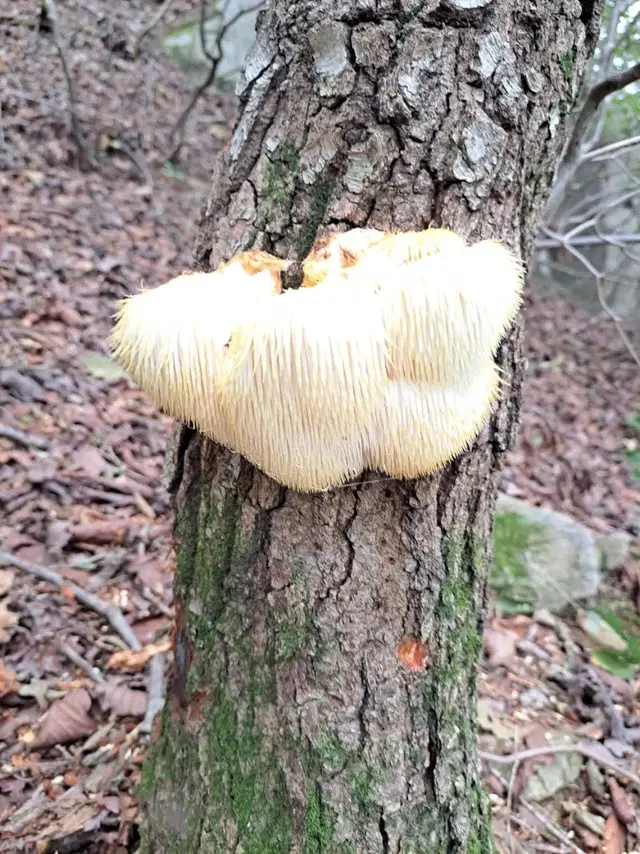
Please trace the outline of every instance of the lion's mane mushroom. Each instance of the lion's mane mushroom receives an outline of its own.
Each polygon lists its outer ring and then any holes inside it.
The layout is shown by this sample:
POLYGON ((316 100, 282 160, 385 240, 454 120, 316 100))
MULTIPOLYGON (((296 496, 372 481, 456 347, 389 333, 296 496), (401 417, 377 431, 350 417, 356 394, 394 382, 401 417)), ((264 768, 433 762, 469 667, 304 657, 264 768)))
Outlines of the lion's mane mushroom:
POLYGON ((209 274, 185 274, 158 288, 133 296, 120 307, 113 335, 114 352, 131 375, 161 408, 238 452, 283 485, 305 492, 324 490, 358 476, 367 467, 395 477, 416 477, 443 467, 473 442, 486 422, 501 384, 493 358, 500 340, 519 309, 523 279, 521 263, 509 250, 493 240, 469 246, 456 233, 441 229, 394 234, 365 229, 356 230, 319 239, 303 264, 304 288, 282 292, 279 275, 289 264, 260 251, 242 253, 209 274))
MULTIPOLYGON (((384 232, 372 229, 353 229, 346 232, 325 234, 317 240, 303 264, 303 287, 314 287, 323 282, 329 273, 350 272, 357 265, 363 273, 365 265, 370 270, 379 269, 381 264, 389 262, 395 267, 410 262, 420 260, 430 255, 449 250, 454 251, 466 246, 464 240, 454 232, 446 229, 431 228, 418 232, 384 232)), ((379 276, 371 280, 369 284, 379 285, 379 276)))
POLYGON ((288 264, 258 250, 237 255, 231 262, 221 264, 214 273, 183 273, 162 286, 141 292, 125 299, 119 305, 111 337, 112 350, 124 368, 162 410, 226 444, 230 441, 229 427, 224 421, 218 404, 217 377, 225 347, 244 310, 281 291, 280 273, 288 264))
POLYGON ((495 241, 483 241, 472 246, 463 246, 451 251, 442 251, 406 265, 392 283, 381 292, 392 372, 394 378, 414 381, 455 384, 482 367, 487 357, 494 356, 501 339, 513 320, 520 305, 523 275, 521 263, 507 248, 495 241))
POLYGON ((220 373, 221 407, 227 423, 235 425, 232 445, 279 482, 306 492, 326 489, 362 472, 362 426, 372 423, 381 403, 387 382, 385 337, 381 303, 357 285, 344 289, 329 276, 320 288, 291 290, 254 308, 238 325, 231 338, 220 373))
POLYGON ((495 364, 490 360, 465 382, 449 386, 422 382, 394 381, 388 382, 384 402, 377 415, 373 429, 369 433, 365 442, 364 459, 365 468, 381 471, 394 478, 409 478, 421 476, 441 468, 470 446, 486 422, 498 394, 500 379, 495 364))

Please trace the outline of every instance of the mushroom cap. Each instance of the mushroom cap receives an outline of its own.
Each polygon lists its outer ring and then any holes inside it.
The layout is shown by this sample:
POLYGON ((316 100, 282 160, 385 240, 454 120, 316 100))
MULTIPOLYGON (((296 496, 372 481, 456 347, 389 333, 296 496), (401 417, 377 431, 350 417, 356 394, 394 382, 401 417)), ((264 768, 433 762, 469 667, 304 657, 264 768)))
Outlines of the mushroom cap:
POLYGON ((499 393, 500 381, 497 369, 491 359, 487 359, 482 367, 465 383, 449 386, 401 381, 389 382, 383 404, 376 418, 374 428, 365 437, 364 467, 383 472, 394 478, 412 478, 421 476, 441 468, 469 447, 488 419, 493 404, 499 393))
POLYGON ((300 482, 305 477, 313 488, 324 489, 362 470, 361 445, 362 427, 371 422, 382 400, 387 379, 384 328, 379 301, 373 300, 370 291, 328 283, 319 288, 287 291, 248 312, 233 333, 220 368, 219 382, 221 410, 234 431, 229 444, 282 483, 300 482))
POLYGON ((211 273, 185 273, 158 287, 140 292, 121 301, 118 307, 111 337, 111 345, 115 356, 123 367, 160 408, 169 414, 226 443, 227 431, 217 403, 217 375, 224 348, 244 308, 264 300, 280 290, 279 272, 269 269, 247 274, 242 262, 235 260, 211 273))
POLYGON ((451 385, 474 373, 496 350, 502 337, 515 316, 520 305, 523 280, 522 264, 506 247, 495 241, 484 241, 469 247, 464 246, 441 251, 404 265, 392 281, 379 292, 383 302, 391 378, 451 385))
POLYGON ((335 274, 342 270, 347 270, 357 264, 375 244, 384 238, 385 233, 374 229, 367 229, 357 228, 344 232, 327 234, 317 239, 303 263, 303 278, 302 287, 314 287, 321 283, 331 274, 335 274))
POLYGON ((389 275, 389 268, 384 266, 385 274, 381 273, 380 265, 387 261, 394 267, 444 251, 452 251, 465 247, 465 242, 459 235, 447 229, 430 228, 422 231, 398 232, 385 232, 372 229, 355 229, 343 233, 327 234, 317 240, 303 264, 303 287, 312 287, 322 283, 329 273, 343 272, 349 274, 356 265, 364 265, 375 277, 374 287, 379 288, 384 282, 384 275, 389 275))

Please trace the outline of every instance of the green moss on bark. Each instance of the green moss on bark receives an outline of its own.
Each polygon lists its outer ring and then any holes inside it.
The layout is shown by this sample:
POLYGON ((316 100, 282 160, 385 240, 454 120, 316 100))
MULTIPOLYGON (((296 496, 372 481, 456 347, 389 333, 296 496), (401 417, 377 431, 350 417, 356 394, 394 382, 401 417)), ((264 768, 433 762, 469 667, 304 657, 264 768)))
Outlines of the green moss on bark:
POLYGON ((309 790, 306 817, 306 841, 304 849, 305 854, 333 854, 332 844, 334 835, 335 817, 332 810, 324 801, 318 783, 313 783, 309 790))
POLYGON ((146 810, 151 809, 156 820, 143 823, 140 853, 145 854, 154 851, 161 851, 165 854, 197 854, 200 850, 200 837, 203 818, 198 750, 196 742, 181 723, 172 720, 167 707, 165 707, 162 717, 160 738, 148 749, 137 794, 146 810), (172 788, 179 779, 180 791, 172 798, 172 788))

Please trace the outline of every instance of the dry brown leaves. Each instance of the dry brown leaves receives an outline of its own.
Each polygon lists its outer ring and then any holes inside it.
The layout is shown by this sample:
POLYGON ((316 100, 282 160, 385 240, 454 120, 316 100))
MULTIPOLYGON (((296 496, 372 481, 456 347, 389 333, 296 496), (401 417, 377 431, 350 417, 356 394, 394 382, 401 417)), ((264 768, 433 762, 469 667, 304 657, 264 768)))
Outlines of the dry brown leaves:
POLYGON ((614 815, 610 815, 605 822, 604 831, 604 836, 602 848, 602 854, 624 854, 626 838, 624 828, 614 815))

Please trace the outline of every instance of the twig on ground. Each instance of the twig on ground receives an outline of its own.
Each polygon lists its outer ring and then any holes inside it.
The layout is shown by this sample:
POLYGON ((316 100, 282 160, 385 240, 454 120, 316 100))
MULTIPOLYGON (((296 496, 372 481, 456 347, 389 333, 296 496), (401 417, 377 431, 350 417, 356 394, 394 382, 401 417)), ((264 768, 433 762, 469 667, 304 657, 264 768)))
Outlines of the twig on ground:
POLYGON ((528 849, 515 837, 511 831, 503 831, 498 828, 494 828, 493 833, 495 837, 503 841, 509 845, 509 851, 513 854, 528 854, 528 849))
POLYGON ((53 39, 60 58, 63 71, 66 82, 71 122, 72 135, 78 149, 81 165, 94 165, 94 161, 88 149, 81 130, 77 110, 77 103, 72 79, 67 59, 66 48, 58 24, 57 11, 54 0, 44 0, 47 16, 51 25, 53 39))
POLYGON ((143 586, 142 595, 157 608, 158 611, 169 618, 173 618, 174 614, 173 609, 152 592, 147 586, 143 586))
MULTIPOLYGON (((585 854, 584 850, 578 846, 541 810, 536 809, 532 804, 523 799, 521 803, 538 822, 543 825, 547 832, 560 841, 566 846, 575 854, 585 854)), ((525 826, 529 829, 533 829, 530 824, 517 816, 513 816, 513 821, 525 826)))
POLYGON ((640 789, 640 778, 620 765, 607 759, 588 745, 583 743, 575 743, 568 745, 552 745, 544 747, 533 748, 506 755, 501 755, 480 751, 479 756, 483 761, 498 764, 509 764, 548 755, 567 753, 577 753, 603 766, 607 767, 636 785, 640 789))
POLYGON ((141 177, 148 187, 151 193, 154 185, 152 173, 143 157, 139 155, 123 141, 118 140, 116 144, 112 146, 115 151, 119 151, 131 160, 141 177))
POLYGON ((66 588, 70 589, 77 600, 89 608, 107 619, 112 627, 128 645, 132 649, 141 649, 141 644, 121 610, 114 605, 106 603, 98 597, 82 588, 76 584, 65 579, 58 573, 40 565, 20 558, 8 552, 0 552, 0 564, 7 564, 23 570, 53 584, 59 589, 66 588))
POLYGON ((605 714, 609 721, 610 733, 611 737, 625 743, 630 743, 627 737, 627 729, 621 716, 616 707, 610 692, 594 668, 590 666, 585 666, 585 676, 597 690, 600 696, 605 714))
MULTIPOLYGON (((513 808, 514 791, 517 774, 520 764, 518 761, 514 761, 509 780, 506 805, 507 809, 507 826, 510 842, 510 854, 515 854, 513 830, 511 823, 511 819, 513 808)), ((515 737, 515 747, 518 748, 519 734, 516 728, 515 737)))
POLYGON ((79 668, 96 683, 105 683, 105 678, 99 669, 88 662, 68 644, 60 644, 60 651, 74 664, 79 668))
POLYGON ((48 450, 50 447, 50 442, 45 438, 29 434, 21 430, 5 425, 0 425, 0 438, 5 438, 28 447, 33 447, 42 450, 48 450))
POLYGON ((164 671, 165 657, 163 653, 159 653, 152 657, 149 663, 149 679, 147 704, 144 718, 140 725, 140 732, 144 734, 149 734, 152 730, 154 721, 157 715, 163 708, 165 697, 165 688, 164 671))
POLYGON ((169 11, 175 0, 165 0, 165 2, 145 26, 140 29, 136 36, 132 49, 132 53, 134 57, 137 56, 139 49, 141 43, 146 37, 160 22, 168 11, 169 11))
MULTIPOLYGON (((187 104, 171 130, 170 138, 173 142, 173 146, 166 159, 174 162, 178 157, 185 140, 186 125, 190 115, 199 100, 215 79, 220 62, 223 57, 222 43, 230 28, 234 25, 243 17, 259 9, 263 4, 263 0, 250 6, 240 10, 225 23, 221 25, 216 37, 215 44, 216 54, 212 54, 206 46, 205 27, 205 14, 206 0, 200 0, 200 39, 203 52, 210 62, 210 66, 207 76, 203 82, 192 94, 187 104)), ((219 17, 223 18, 228 4, 228 0, 219 17)))

